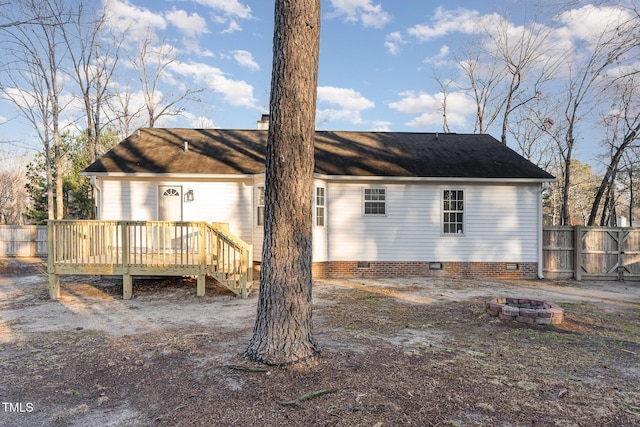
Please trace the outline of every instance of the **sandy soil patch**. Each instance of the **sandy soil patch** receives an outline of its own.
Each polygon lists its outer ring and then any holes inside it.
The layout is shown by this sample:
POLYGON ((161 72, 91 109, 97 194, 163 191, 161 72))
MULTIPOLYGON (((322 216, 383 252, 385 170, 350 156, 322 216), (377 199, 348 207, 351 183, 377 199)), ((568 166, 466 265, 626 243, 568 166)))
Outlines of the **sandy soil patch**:
POLYGON ((60 301, 48 299, 46 271, 39 260, 2 260, 0 265, 0 395, 0 426, 166 426, 254 425, 375 426, 598 425, 627 426, 640 425, 640 283, 628 282, 521 281, 509 282, 418 278, 374 280, 324 280, 314 283, 314 329, 323 353, 314 366, 296 369, 260 366, 242 358, 254 324, 257 295, 241 301, 210 282, 205 297, 196 297, 194 280, 134 281, 134 299, 122 301, 120 281, 93 277, 65 277, 60 301), (501 295, 550 300, 565 308, 565 321, 559 326, 526 325, 500 321, 485 312, 484 301, 501 295))

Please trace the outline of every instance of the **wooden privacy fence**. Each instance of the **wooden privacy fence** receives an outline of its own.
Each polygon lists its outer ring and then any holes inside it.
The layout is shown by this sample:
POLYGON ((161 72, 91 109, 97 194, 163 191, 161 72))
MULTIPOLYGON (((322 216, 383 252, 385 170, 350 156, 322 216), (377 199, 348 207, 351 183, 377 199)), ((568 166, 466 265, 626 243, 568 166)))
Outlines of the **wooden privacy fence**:
POLYGON ((35 257, 46 256, 47 252, 47 226, 29 226, 7 225, 0 225, 0 256, 23 257, 35 257))
POLYGON ((624 227, 605 227, 566 226, 562 227, 546 227, 543 231, 543 271, 546 278, 555 279, 574 278, 578 280, 585 279, 600 280, 605 279, 628 280, 640 280, 640 228, 624 227))
POLYGON ((238 295, 246 299, 248 293, 247 282, 252 281, 252 255, 250 246, 232 234, 222 225, 203 222, 121 221, 96 221, 50 220, 48 224, 48 259, 49 289, 51 298, 59 298, 59 276, 64 274, 123 275, 123 299, 129 299, 132 295, 132 276, 176 276, 197 275, 197 296, 205 294, 205 279, 208 274, 238 295))

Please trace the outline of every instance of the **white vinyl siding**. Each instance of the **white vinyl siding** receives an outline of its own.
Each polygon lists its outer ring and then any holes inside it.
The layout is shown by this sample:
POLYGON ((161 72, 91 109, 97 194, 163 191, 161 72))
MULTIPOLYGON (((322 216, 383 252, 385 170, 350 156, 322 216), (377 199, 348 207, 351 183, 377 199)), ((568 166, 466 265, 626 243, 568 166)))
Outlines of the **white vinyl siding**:
MULTIPOLYGON (((538 262, 540 214, 539 199, 540 184, 509 185, 442 183, 400 183, 389 181, 364 186, 362 182, 334 180, 316 180, 313 185, 325 187, 325 227, 313 227, 313 261, 397 261, 472 262, 538 262), (442 234, 443 191, 449 189, 463 190, 464 198, 464 238, 453 238, 442 234), (385 188, 385 215, 364 215, 364 188, 385 188)), ((259 261, 262 249, 263 227, 256 227, 256 186, 263 184, 263 176, 253 179, 229 181, 192 181, 99 179, 101 201, 99 218, 107 220, 157 220, 158 185, 180 185, 184 191, 193 190, 194 200, 183 204, 183 220, 189 221, 225 222, 229 224, 230 231, 254 246, 254 258, 259 261)))
POLYGON ((101 180, 101 193, 102 200, 99 218, 107 220, 157 220, 158 216, 157 198, 158 194, 158 185, 172 185, 181 186, 184 191, 193 190, 194 201, 183 203, 183 221, 199 221, 228 223, 230 231, 247 242, 251 243, 253 231, 252 200, 253 194, 252 181, 221 181, 205 182, 165 181, 149 180, 143 181, 115 180, 101 180))
POLYGON ((99 214, 99 218, 105 220, 153 220, 157 219, 157 184, 152 181, 137 181, 103 180, 101 193, 102 201, 101 206, 102 212, 99 214))
POLYGON ((331 186, 330 200, 332 215, 328 220, 330 260, 341 261, 393 261, 512 262, 536 262, 538 241, 538 196, 539 184, 525 185, 475 185, 455 186, 464 192, 465 238, 459 240, 442 236, 442 191, 452 186, 423 183, 407 184, 385 184, 386 194, 386 216, 363 216, 361 212, 362 186, 355 183, 333 182, 331 186))

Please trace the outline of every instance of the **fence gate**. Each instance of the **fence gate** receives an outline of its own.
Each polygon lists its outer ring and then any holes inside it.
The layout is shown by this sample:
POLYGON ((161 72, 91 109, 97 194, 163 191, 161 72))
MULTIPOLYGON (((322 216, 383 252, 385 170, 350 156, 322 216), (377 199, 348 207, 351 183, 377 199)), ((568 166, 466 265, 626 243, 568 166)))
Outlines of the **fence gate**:
POLYGON ((585 227, 577 227, 576 231, 579 235, 577 264, 579 268, 577 278, 592 279, 640 279, 640 230, 631 228, 585 227))
POLYGON ((571 278, 600 280, 604 279, 631 280, 640 280, 640 228, 594 227, 576 226, 574 227, 545 227, 543 234, 543 258, 545 277, 553 279, 571 278))

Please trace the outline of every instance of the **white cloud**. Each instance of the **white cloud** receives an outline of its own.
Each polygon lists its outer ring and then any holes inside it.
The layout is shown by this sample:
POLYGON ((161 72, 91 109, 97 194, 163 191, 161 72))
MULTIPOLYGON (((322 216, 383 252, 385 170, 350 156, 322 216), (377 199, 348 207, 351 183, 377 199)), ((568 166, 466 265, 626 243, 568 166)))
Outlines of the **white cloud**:
POLYGON ((166 26, 165 18, 160 14, 154 13, 147 9, 130 3, 129 0, 104 0, 103 7, 107 14, 106 22, 113 29, 122 33, 127 32, 132 40, 139 40, 147 37, 147 34, 156 30, 164 30, 166 26))
POLYGON ((214 129, 219 127, 215 125, 213 120, 205 116, 197 116, 189 112, 185 111, 181 115, 187 122, 191 128, 200 129, 214 129))
MULTIPOLYGON (((388 107, 403 113, 418 115, 405 124, 411 127, 418 129, 429 129, 443 124, 443 102, 444 96, 441 92, 433 95, 422 92, 417 94, 413 91, 408 91, 398 94, 402 97, 399 101, 389 103, 388 107)), ((465 126, 467 122, 466 117, 474 112, 474 105, 472 101, 468 96, 461 92, 455 92, 447 94, 447 121, 450 127, 461 126, 465 126)))
POLYGON ((358 92, 349 88, 340 88, 328 86, 320 86, 318 89, 318 101, 325 102, 337 105, 345 109, 356 110, 360 111, 365 109, 372 108, 376 105, 373 102, 364 97, 358 92))
POLYGON ((184 51, 187 53, 192 53, 197 55, 201 57, 215 57, 215 54, 211 50, 207 49, 202 49, 200 45, 200 40, 196 38, 183 38, 182 42, 184 47, 184 51))
POLYGON ((166 14, 167 20, 185 34, 188 38, 195 38, 204 33, 208 33, 207 27, 205 19, 201 17, 196 13, 190 15, 183 10, 178 10, 174 9, 166 14))
POLYGON ((375 120, 371 122, 372 128, 373 131, 378 132, 388 132, 392 129, 390 129, 391 122, 387 121, 383 121, 375 120))
POLYGON ((502 18, 497 14, 481 15, 479 11, 460 8, 453 10, 446 10, 442 7, 438 7, 435 12, 432 21, 434 25, 426 25, 422 24, 409 28, 408 33, 419 41, 424 42, 456 32, 467 34, 477 34, 481 32, 483 28, 492 28, 502 18))
POLYGON ((400 49, 399 45, 407 43, 402 36, 400 32, 394 32, 387 35, 385 41, 385 46, 390 54, 394 55, 398 54, 400 49))
POLYGON ((242 27, 234 20, 229 20, 229 24, 225 30, 221 31, 221 34, 227 34, 242 31, 242 27))
POLYGON ((338 108, 332 108, 318 109, 317 113, 318 117, 318 122, 323 122, 331 120, 337 120, 346 121, 355 124, 362 123, 361 111, 375 107, 374 102, 364 97, 358 92, 349 88, 340 88, 328 86, 318 86, 318 104, 330 104, 338 108))
POLYGON ((441 66, 447 64, 446 58, 450 55, 451 51, 448 45, 442 45, 437 55, 425 58, 423 62, 428 64, 432 64, 436 66, 441 66))
POLYGON ((573 9, 560 14, 554 19, 558 22, 564 25, 565 35, 592 43, 595 43, 602 34, 611 31, 615 31, 617 26, 629 21, 632 17, 628 10, 617 7, 612 7, 606 6, 600 7, 589 4, 577 9, 573 9))
POLYGON ((203 85, 208 89, 218 93, 222 95, 226 102, 234 106, 256 107, 256 100, 253 95, 253 87, 244 81, 240 80, 233 80, 226 77, 224 72, 217 68, 205 64, 192 62, 190 63, 178 63, 172 64, 172 69, 174 73, 190 77, 197 83, 203 85))
POLYGON ((344 17, 345 21, 350 22, 360 22, 366 27, 382 28, 387 23, 391 20, 390 15, 382 9, 381 4, 374 5, 371 0, 330 0, 334 10, 327 15, 329 18, 338 17, 344 17))
MULTIPOLYGON (((616 78, 623 78, 627 79, 629 78, 633 79, 638 76, 638 70, 640 70, 640 61, 636 61, 625 64, 621 64, 606 71, 606 76, 616 78)), ((637 85, 633 87, 638 87, 637 85)))
POLYGON ((237 0, 196 0, 196 3, 210 8, 223 13, 227 15, 233 16, 244 19, 251 19, 251 7, 244 5, 237 0))
POLYGON ((256 71, 260 69, 260 67, 254 60, 252 56, 251 52, 243 50, 237 50, 231 52, 231 53, 238 64, 251 70, 256 71))

